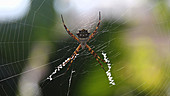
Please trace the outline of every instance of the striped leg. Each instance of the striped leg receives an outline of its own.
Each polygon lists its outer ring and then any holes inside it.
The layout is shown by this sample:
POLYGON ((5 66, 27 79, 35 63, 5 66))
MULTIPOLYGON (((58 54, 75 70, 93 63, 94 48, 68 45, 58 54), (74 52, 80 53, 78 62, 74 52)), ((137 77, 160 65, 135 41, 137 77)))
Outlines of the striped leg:
POLYGON ((65 29, 70 36, 79 42, 80 42, 78 38, 72 34, 66 26, 64 22, 63 16, 61 14, 61 17, 63 24, 65 28, 65 29))
POLYGON ((101 66, 105 72, 106 72, 106 71, 103 66, 99 61, 99 59, 105 63, 107 63, 97 55, 90 47, 90 45, 89 47, 86 43, 86 46, 90 52, 96 59, 101 66))
MULTIPOLYGON (((71 65, 71 64, 73 61, 75 59, 78 52, 81 47, 81 46, 80 44, 74 52, 72 56, 66 60, 61 64, 58 66, 57 67, 55 70, 47 79, 52 80, 52 76, 58 72, 56 71, 60 71, 71 59, 71 63, 70 62, 68 69, 67 67, 67 71, 65 71, 65 73, 58 75, 60 76, 65 75, 63 74, 67 74, 66 73, 69 69, 71 65)), ((58 76, 57 75, 57 77, 58 77, 58 76)))
POLYGON ((80 47, 81 49, 81 44, 79 44, 79 45, 74 52, 70 59, 71 61, 66 71, 65 70, 65 74, 69 69, 70 68, 72 63, 73 63, 73 59, 74 60, 76 56, 79 51, 80 47))
POLYGON ((87 43, 91 38, 93 38, 97 31, 97 30, 99 27, 101 19, 101 14, 99 10, 99 21, 96 27, 96 28, 92 34, 90 35, 88 41, 87 39, 87 43))

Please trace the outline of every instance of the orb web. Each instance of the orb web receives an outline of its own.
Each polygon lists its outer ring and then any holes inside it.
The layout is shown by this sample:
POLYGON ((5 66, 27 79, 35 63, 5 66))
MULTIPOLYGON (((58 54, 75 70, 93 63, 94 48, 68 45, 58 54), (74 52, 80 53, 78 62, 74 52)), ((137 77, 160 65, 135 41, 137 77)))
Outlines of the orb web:
MULTIPOLYGON (((94 94, 104 94, 105 96, 114 95, 128 96, 129 95, 169 95, 169 59, 169 27, 168 10, 166 10, 166 4, 162 2, 151 2, 138 9, 128 8, 122 9, 118 16, 108 15, 103 15, 109 11, 104 10, 100 10, 102 14, 101 24, 97 34, 87 43, 100 57, 104 59, 102 52, 106 53, 111 63, 111 68, 110 72, 112 73, 113 79, 116 85, 110 87, 109 82, 112 82, 111 77, 108 81, 108 77, 99 64, 87 49, 83 50, 81 49, 71 66, 69 71, 65 74, 63 74, 68 66, 69 62, 64 68, 59 67, 60 71, 53 75, 53 81, 46 78, 63 62, 72 55, 79 43, 70 37, 65 30, 62 24, 60 16, 53 8, 54 2, 46 0, 31 0, 29 13, 24 17, 19 20, 6 22, 0 22, 0 91, 1 89, 0 95, 4 96, 17 95, 24 95, 26 94, 30 96, 43 95, 50 95, 55 94, 58 96, 76 96, 74 94, 81 95, 86 92, 86 96, 94 92, 94 94), (94 89, 95 87, 96 91, 91 92, 90 89, 94 89)), ((83 12, 71 14, 71 12, 63 13, 66 25, 75 36, 77 31, 84 28, 92 33, 98 22, 98 11, 96 11, 92 14, 85 14, 89 12, 83 12)), ((102 64, 108 71, 108 65, 103 63, 102 64)))

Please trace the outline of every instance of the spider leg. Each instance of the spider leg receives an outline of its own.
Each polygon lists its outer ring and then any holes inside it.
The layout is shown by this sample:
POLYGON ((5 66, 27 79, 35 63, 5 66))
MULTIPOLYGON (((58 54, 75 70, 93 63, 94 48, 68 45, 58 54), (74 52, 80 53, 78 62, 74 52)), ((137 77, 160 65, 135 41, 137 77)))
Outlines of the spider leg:
POLYGON ((107 63, 97 55, 90 47, 90 45, 89 47, 86 43, 86 46, 90 52, 96 59, 101 66, 105 72, 106 72, 106 71, 103 66, 99 61, 99 59, 105 63, 107 63))
POLYGON ((95 34, 96 36, 97 30, 99 27, 101 19, 101 14, 99 10, 99 21, 97 25, 95 30, 94 31, 89 37, 89 40, 88 38, 87 42, 92 38, 94 37, 95 34))
POLYGON ((73 54, 70 58, 71 61, 66 71, 65 70, 65 74, 69 69, 70 68, 72 63, 73 63, 73 59, 74 60, 76 56, 79 51, 80 47, 81 49, 81 44, 79 44, 79 45, 76 49, 73 54))
POLYGON ((70 36, 79 42, 80 42, 78 38, 74 35, 73 36, 73 32, 72 34, 67 27, 64 22, 63 16, 61 14, 61 18, 65 29, 70 36))
POLYGON ((86 46, 89 50, 91 52, 95 54, 97 58, 101 60, 102 61, 107 64, 105 61, 105 60, 102 59, 90 48, 91 47, 86 44, 86 46))

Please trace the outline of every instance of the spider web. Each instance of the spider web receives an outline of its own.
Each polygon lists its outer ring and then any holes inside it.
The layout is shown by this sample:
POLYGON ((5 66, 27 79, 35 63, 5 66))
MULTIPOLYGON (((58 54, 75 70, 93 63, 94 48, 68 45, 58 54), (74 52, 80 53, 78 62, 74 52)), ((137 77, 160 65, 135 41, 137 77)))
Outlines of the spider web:
MULTIPOLYGON (((51 0, 31 0, 30 3, 31 7, 28 13, 24 17, 19 20, 10 20, 7 22, 0 22, 0 95, 5 96, 21 95, 22 96, 42 96, 40 95, 49 96, 103 96, 124 96, 149 95, 170 96, 169 73, 169 32, 169 21, 168 17, 169 15, 163 2, 160 1, 156 2, 150 2, 137 9, 131 9, 130 7, 124 8, 116 12, 119 15, 115 15, 110 11, 101 9, 102 15, 102 21, 98 32, 93 39, 88 42, 88 44, 100 57, 104 59, 102 52, 105 52, 111 63, 111 72, 115 81, 116 85, 110 87, 108 77, 96 60, 87 49, 83 50, 81 48, 79 54, 74 61, 69 71, 65 74, 63 74, 70 63, 54 75, 52 82, 46 78, 55 70, 55 68, 72 55, 76 48, 79 44, 67 34, 60 19, 61 12, 56 12, 53 7, 54 2, 51 0), (136 12, 134 16, 133 10, 136 12), (156 8, 158 11, 155 12, 156 8)), ((85 28, 92 33, 98 22, 98 10, 93 13, 85 12, 81 10, 83 12, 63 12, 64 19, 67 26, 75 35, 78 30, 85 28)), ((104 67, 108 70, 106 64, 102 63, 104 67)))

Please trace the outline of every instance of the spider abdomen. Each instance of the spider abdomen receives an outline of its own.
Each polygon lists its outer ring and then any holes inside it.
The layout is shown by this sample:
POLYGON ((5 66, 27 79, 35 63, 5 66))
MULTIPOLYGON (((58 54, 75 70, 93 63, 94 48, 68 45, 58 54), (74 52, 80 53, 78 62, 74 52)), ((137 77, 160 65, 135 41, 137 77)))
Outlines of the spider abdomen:
POLYGON ((80 30, 77 34, 79 39, 80 38, 88 38, 90 33, 88 33, 88 31, 84 29, 80 30))

